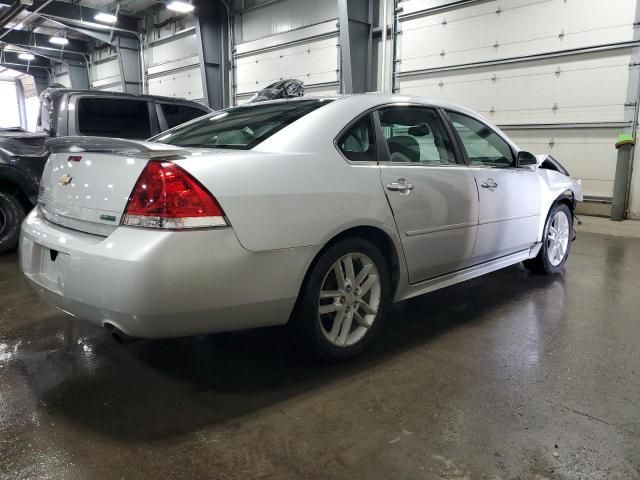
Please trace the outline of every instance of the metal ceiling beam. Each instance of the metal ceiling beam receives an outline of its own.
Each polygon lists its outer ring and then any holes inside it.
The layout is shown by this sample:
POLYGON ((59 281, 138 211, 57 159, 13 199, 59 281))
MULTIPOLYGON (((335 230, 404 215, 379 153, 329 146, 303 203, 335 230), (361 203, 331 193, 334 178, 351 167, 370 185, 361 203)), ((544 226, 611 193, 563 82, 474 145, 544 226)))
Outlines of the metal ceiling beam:
MULTIPOLYGON (((7 64, 20 65, 24 66, 26 68, 30 67, 49 68, 50 64, 49 60, 42 57, 36 56, 35 59, 29 62, 19 59, 17 55, 21 52, 10 51, 4 50, 0 56, 0 64, 3 65, 7 64)), ((13 67, 7 67, 14 69, 13 67)))
POLYGON ((14 19, 23 11, 28 7, 32 5, 33 0, 14 0, 14 2, 10 5, 8 9, 4 9, 0 15, 0 26, 4 26, 10 22, 14 19))
POLYGON ((113 45, 117 48, 122 81, 123 91, 131 93, 146 93, 147 87, 143 46, 144 40, 142 34, 132 30, 126 30, 120 27, 109 27, 91 22, 84 22, 47 16, 42 17, 63 27, 83 34, 107 44, 113 45))
MULTIPOLYGON (((104 11, 98 9, 82 6, 55 0, 46 5, 39 13, 46 15, 50 15, 78 21, 86 21, 93 22, 95 15, 104 11)), ((132 16, 119 14, 118 19, 117 26, 131 30, 137 30, 138 26, 138 19, 132 16)), ((45 4, 46 0, 33 0, 33 5, 26 11, 33 11, 45 4)), ((15 0, 0 0, 0 5, 4 5, 11 6, 15 0)))
POLYGON ((79 65, 83 65, 86 67, 89 62, 89 56, 78 52, 64 51, 54 48, 35 47, 28 44, 8 44, 6 44, 22 49, 39 57, 47 58, 48 59, 55 63, 59 63, 79 65))
POLYGON ((4 42, 14 44, 30 45, 33 47, 39 47, 56 48, 56 50, 68 50, 89 55, 89 46, 88 42, 74 39, 68 39, 69 43, 62 48, 49 42, 50 37, 52 36, 43 34, 30 32, 29 31, 0 28, 0 35, 3 35, 0 42, 4 42))

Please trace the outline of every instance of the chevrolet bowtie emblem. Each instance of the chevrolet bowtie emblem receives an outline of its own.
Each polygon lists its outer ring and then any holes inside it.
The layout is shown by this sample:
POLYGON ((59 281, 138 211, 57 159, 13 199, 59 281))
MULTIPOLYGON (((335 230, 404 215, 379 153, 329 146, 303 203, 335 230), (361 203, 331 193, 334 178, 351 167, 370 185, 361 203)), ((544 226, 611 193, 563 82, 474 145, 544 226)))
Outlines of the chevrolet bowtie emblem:
POLYGON ((61 186, 65 186, 70 184, 73 178, 68 174, 65 174, 59 178, 59 183, 61 186))

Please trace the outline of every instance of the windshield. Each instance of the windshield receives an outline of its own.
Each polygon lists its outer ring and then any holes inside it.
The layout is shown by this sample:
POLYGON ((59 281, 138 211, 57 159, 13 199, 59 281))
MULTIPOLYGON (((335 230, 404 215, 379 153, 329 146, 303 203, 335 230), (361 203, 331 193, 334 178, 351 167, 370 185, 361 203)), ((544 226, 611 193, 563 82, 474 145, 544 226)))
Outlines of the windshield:
POLYGON ((292 101, 250 105, 231 108, 223 111, 219 111, 155 137, 152 141, 183 147, 202 148, 216 148, 251 149, 281 129, 320 107, 327 104, 331 100, 317 99, 308 99, 292 101))

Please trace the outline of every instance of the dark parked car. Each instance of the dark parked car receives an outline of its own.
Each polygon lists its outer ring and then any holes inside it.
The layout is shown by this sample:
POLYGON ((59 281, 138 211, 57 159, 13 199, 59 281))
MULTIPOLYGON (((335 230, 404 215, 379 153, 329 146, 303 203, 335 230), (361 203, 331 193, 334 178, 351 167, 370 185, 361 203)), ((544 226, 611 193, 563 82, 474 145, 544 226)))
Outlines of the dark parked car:
POLYGON ((133 139, 146 139, 177 125, 211 112, 209 108, 194 102, 172 98, 98 91, 94 90, 78 90, 62 88, 49 88, 40 95, 41 107, 38 122, 38 132, 27 132, 19 128, 0 129, 0 254, 14 250, 18 244, 20 225, 25 216, 36 204, 40 178, 49 153, 45 145, 46 140, 53 137, 74 136, 97 136, 133 139))

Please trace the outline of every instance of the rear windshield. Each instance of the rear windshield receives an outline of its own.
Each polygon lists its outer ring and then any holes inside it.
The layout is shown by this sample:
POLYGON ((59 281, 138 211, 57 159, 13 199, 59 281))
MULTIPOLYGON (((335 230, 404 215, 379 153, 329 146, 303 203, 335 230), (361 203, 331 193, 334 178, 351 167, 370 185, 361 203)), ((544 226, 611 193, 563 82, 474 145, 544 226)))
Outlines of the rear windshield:
POLYGON ((79 99, 77 109, 78 130, 81 135, 111 137, 133 139, 145 139, 151 135, 149 108, 148 102, 144 100, 131 99, 87 97, 79 99))
POLYGON ((327 104, 330 100, 314 99, 284 102, 268 103, 236 107, 214 113, 152 139, 154 141, 183 147, 212 148, 251 149, 281 129, 320 107, 327 104))

